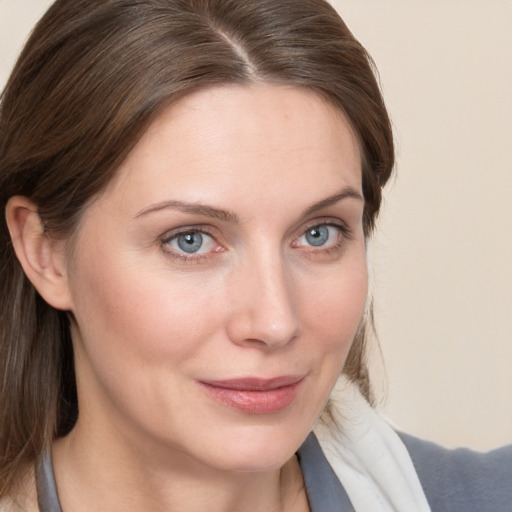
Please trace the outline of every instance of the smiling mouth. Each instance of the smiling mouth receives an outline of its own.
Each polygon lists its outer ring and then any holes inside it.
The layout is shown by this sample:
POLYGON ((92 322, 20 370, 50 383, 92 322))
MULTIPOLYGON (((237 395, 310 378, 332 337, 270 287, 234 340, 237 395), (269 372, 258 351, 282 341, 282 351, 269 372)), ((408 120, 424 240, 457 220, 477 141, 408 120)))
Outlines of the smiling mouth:
POLYGON ((270 379, 246 378, 212 381, 198 381, 204 390, 215 400, 227 406, 245 413, 254 414, 271 414, 282 410, 293 402, 305 377, 304 375, 291 375, 270 379))

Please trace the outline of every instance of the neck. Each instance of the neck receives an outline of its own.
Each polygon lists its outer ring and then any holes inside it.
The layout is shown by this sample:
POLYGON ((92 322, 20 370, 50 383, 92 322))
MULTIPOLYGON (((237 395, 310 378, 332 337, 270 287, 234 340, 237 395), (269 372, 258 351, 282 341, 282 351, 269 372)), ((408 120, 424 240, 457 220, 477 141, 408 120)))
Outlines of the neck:
POLYGON ((162 449, 157 453, 146 452, 132 443, 123 442, 121 436, 88 436, 79 423, 70 435, 57 441, 53 448, 54 470, 63 512, 78 512, 94 510, 98 512, 171 511, 194 512, 198 511, 225 512, 235 510, 239 512, 300 511, 309 510, 301 472, 296 457, 292 457, 282 468, 255 472, 238 472, 209 467, 184 454, 170 449, 162 457, 162 449))

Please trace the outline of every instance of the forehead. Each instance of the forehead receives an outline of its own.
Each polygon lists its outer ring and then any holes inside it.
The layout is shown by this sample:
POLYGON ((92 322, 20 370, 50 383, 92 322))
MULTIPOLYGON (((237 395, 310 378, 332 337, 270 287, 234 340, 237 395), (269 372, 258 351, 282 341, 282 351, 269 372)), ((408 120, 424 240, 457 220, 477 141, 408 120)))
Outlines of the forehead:
POLYGON ((170 125, 174 125, 175 132, 179 132, 181 144, 186 137, 192 145, 199 137, 203 143, 196 149, 213 153, 227 148, 241 156, 245 150, 265 149, 257 144, 264 141, 268 149, 292 149, 306 151, 314 147, 324 149, 334 138, 338 144, 344 138, 343 150, 345 154, 358 151, 354 133, 341 111, 312 89, 293 86, 261 84, 252 84, 241 86, 224 86, 199 90, 185 97, 164 111, 149 128, 139 145, 159 144, 172 130, 170 125))
POLYGON ((226 86, 200 90, 185 97, 165 110, 152 124, 121 166, 110 187, 135 204, 159 200, 162 195, 178 196, 180 200, 199 201, 225 197, 219 192, 226 190, 239 194, 243 191, 247 199, 260 200, 309 191, 320 196, 332 194, 347 185, 361 190, 361 161, 357 139, 341 111, 311 90, 297 87, 257 84, 248 86, 226 86))

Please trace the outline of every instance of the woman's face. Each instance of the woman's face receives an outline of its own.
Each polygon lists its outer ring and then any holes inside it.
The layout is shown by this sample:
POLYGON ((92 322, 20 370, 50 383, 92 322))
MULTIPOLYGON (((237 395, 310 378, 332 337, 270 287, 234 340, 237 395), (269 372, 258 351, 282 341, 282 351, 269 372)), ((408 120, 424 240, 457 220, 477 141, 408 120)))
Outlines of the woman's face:
POLYGON ((293 87, 256 85, 249 87, 222 87, 196 92, 165 111, 135 147, 108 187, 85 212, 73 244, 73 262, 68 265, 68 280, 76 324, 73 330, 80 412, 74 435, 93 437, 111 451, 116 447, 152 455, 152 460, 198 463, 214 468, 249 471, 277 468, 290 458, 316 422, 344 363, 365 306, 367 284, 360 159, 356 138, 339 112, 314 93, 293 87))

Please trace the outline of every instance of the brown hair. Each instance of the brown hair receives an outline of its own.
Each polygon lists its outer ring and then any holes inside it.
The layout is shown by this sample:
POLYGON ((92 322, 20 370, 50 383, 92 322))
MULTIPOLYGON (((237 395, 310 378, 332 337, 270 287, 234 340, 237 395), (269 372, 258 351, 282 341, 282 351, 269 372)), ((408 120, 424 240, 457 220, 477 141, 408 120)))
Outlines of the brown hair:
MULTIPOLYGON (((374 73, 371 59, 328 2, 321 0, 57 0, 36 26, 17 63, 0 100, 0 210, 4 210, 9 197, 22 194, 37 204, 46 229, 54 236, 65 237, 72 233, 89 201, 105 187, 131 149, 162 109, 196 88, 215 85, 260 82, 289 84, 314 89, 343 111, 359 139, 363 161, 364 227, 366 236, 372 231, 381 201, 381 188, 389 178, 394 163, 393 142, 390 124, 374 73)), ((56 436, 66 435, 73 426, 78 413, 68 312, 58 311, 45 303, 25 276, 15 256, 4 219, 0 223, 0 497, 8 493, 26 465, 34 461, 56 436)), ((364 359, 365 325, 356 337, 344 371, 369 397, 370 387, 364 359)))

